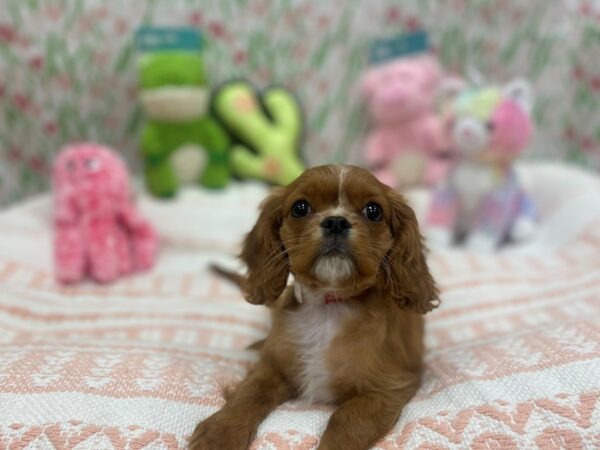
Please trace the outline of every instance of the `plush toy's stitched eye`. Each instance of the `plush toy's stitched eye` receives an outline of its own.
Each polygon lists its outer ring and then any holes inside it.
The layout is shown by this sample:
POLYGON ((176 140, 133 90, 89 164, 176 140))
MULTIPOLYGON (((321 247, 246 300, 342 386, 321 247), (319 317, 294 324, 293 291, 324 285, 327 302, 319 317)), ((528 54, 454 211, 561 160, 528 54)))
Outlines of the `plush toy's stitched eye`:
POLYGON ((305 200, 299 200, 294 203, 291 210, 292 214, 295 218, 299 218, 307 216, 310 213, 311 209, 310 204, 305 200))
POLYGON ((362 213, 368 220, 377 222, 381 220, 383 216, 383 211, 380 205, 374 202, 369 202, 363 209, 362 213))
POLYGON ((71 160, 68 160, 66 164, 67 171, 68 170, 72 172, 76 170, 76 165, 75 161, 71 160))
POLYGON ((100 162, 98 159, 92 158, 88 158, 90 159, 86 159, 84 163, 86 168, 90 171, 97 171, 100 167, 100 162))
POLYGON ((490 121, 486 123, 486 127, 488 131, 489 132, 493 132, 495 128, 495 124, 492 122, 490 121))

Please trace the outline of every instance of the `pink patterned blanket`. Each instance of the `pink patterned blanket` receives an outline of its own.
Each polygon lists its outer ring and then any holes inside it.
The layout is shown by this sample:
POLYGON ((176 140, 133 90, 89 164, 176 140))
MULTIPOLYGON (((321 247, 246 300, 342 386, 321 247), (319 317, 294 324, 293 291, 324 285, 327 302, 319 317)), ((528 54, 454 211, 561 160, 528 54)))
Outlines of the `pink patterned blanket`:
MULTIPOLYGON (((269 325, 265 309, 244 303, 236 289, 209 275, 205 264, 216 260, 231 265, 240 239, 255 219, 256 207, 265 189, 247 184, 220 194, 185 191, 176 203, 156 203, 143 198, 142 209, 158 225, 164 245, 155 271, 104 287, 88 284, 75 288, 61 288, 52 280, 50 260, 49 202, 46 197, 0 213, 0 448, 14 449, 148 449, 182 448, 196 423, 223 405, 223 387, 239 381, 256 356, 244 347, 265 335, 269 325)), ((443 290, 443 306, 427 318, 427 369, 422 388, 406 408, 393 431, 374 447, 378 449, 514 448, 571 449, 600 447, 600 187, 570 196, 566 204, 549 206, 547 220, 532 245, 493 256, 480 256, 457 251, 433 252, 430 262, 443 290)), ((282 405, 262 425, 252 449, 315 449, 332 408, 292 402, 282 405)))

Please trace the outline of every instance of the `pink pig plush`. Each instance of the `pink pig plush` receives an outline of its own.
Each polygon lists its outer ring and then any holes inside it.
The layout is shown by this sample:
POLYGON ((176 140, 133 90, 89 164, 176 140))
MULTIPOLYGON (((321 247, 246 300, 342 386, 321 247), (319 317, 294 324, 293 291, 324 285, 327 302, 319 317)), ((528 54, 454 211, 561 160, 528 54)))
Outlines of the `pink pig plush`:
POLYGON ((437 92, 442 82, 442 74, 438 63, 430 54, 400 59, 369 69, 362 81, 362 88, 371 120, 371 128, 366 145, 366 163, 380 181, 394 188, 416 184, 432 185, 444 178, 451 163, 450 142, 442 121, 436 113, 434 104, 437 92))
POLYGON ((150 268, 153 264, 157 249, 157 236, 151 225, 137 213, 132 201, 126 166, 122 160, 111 150, 93 143, 81 143, 64 148, 56 158, 53 171, 54 205, 54 254, 56 279, 64 283, 78 282, 87 275, 99 282, 109 282, 129 273, 150 268))

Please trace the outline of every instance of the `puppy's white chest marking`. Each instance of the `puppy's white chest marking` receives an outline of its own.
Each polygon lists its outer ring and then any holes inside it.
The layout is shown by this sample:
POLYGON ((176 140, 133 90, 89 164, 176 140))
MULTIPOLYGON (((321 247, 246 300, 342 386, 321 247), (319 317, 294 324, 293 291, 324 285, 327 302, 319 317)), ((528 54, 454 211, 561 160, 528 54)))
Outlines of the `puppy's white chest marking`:
POLYGON ((315 294, 301 291, 297 288, 296 293, 302 296, 300 307, 296 310, 288 313, 289 326, 298 351, 298 355, 302 367, 299 380, 301 398, 307 401, 328 403, 334 400, 330 386, 331 378, 326 359, 331 342, 338 334, 345 321, 352 315, 353 311, 349 305, 341 303, 331 304, 325 304, 322 294, 315 294))

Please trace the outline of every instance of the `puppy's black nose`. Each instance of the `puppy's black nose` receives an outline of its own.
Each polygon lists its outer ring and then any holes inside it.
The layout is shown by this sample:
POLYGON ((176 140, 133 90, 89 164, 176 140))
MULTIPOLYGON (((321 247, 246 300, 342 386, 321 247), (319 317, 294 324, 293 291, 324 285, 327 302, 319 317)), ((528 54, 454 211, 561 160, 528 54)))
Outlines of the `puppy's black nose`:
POLYGON ((323 227, 326 234, 330 234, 334 235, 339 234, 347 234, 348 230, 351 226, 350 222, 345 218, 341 216, 330 216, 325 218, 321 224, 321 227, 323 227))

